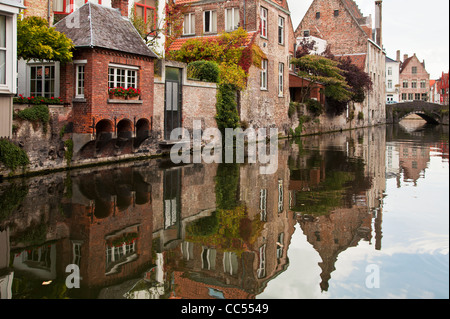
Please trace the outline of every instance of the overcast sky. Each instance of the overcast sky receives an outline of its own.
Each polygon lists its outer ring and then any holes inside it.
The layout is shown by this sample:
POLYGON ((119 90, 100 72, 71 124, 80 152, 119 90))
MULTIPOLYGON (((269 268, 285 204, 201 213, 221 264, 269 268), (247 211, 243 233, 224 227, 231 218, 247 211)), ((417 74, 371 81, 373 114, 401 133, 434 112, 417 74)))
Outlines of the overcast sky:
MULTIPOLYGON (((425 60, 425 66, 430 75, 430 79, 438 79, 443 72, 449 72, 449 0, 383 0, 383 45, 386 51, 387 56, 395 60, 396 56, 396 51, 400 50, 402 60, 404 54, 413 55, 415 52, 420 61, 425 60)), ((291 11, 294 28, 296 29, 313 0, 287 0, 291 11)), ((355 0, 364 16, 372 15, 373 23, 375 15, 375 0, 355 0)))

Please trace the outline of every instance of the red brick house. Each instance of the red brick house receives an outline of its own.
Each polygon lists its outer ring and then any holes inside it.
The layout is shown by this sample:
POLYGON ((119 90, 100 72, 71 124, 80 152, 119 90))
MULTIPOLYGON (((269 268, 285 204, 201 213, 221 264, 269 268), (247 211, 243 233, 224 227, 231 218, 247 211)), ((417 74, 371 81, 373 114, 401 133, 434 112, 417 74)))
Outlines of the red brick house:
POLYGON ((440 79, 436 81, 438 93, 440 94, 440 103, 443 105, 449 105, 449 73, 445 73, 443 72, 441 77, 440 79))
POLYGON ((315 37, 326 40, 332 54, 338 57, 349 57, 353 63, 369 75, 373 84, 373 90, 367 94, 366 99, 363 103, 355 103, 353 110, 357 113, 362 112, 365 121, 360 125, 372 125, 385 122, 385 53, 382 42, 382 0, 375 1, 375 22, 373 27, 371 16, 364 16, 354 0, 314 0, 294 33, 296 38, 309 37, 315 37))
POLYGON ((400 100, 401 102, 417 100, 430 101, 429 90, 430 92, 430 74, 426 70, 425 65, 425 61, 421 62, 419 60, 415 53, 410 57, 406 54, 404 54, 404 59, 400 66, 400 100))
POLYGON ((93 154, 88 155, 97 157, 108 156, 113 154, 99 152, 99 141, 106 143, 112 140, 116 140, 115 146, 117 150, 117 141, 125 141, 135 137, 148 136, 152 126, 153 106, 153 81, 154 71, 153 66, 156 56, 146 45, 128 19, 124 19, 122 15, 128 16, 126 10, 118 10, 88 2, 79 9, 64 18, 55 25, 57 31, 65 33, 73 42, 75 46, 73 61, 61 67, 60 72, 61 81, 60 86, 61 98, 73 105, 73 137, 75 153, 92 140, 96 147, 93 154), (140 91, 139 99, 122 99, 116 96, 109 96, 109 89, 120 87, 127 89, 131 87, 140 91))
POLYGON ((182 0, 175 3, 185 6, 183 34, 170 45, 169 50, 177 50, 189 39, 197 37, 214 37, 224 32, 229 32, 241 27, 248 32, 251 38, 249 42, 258 46, 267 58, 262 60, 262 68, 251 66, 249 70, 249 75, 246 89, 240 92, 238 101, 241 120, 247 122, 250 127, 276 127, 281 131, 287 131, 288 115, 288 108, 290 100, 289 87, 289 62, 294 53, 294 35, 289 8, 286 0, 252 0, 242 1, 234 0, 230 1, 220 0, 209 1, 189 0, 182 0))

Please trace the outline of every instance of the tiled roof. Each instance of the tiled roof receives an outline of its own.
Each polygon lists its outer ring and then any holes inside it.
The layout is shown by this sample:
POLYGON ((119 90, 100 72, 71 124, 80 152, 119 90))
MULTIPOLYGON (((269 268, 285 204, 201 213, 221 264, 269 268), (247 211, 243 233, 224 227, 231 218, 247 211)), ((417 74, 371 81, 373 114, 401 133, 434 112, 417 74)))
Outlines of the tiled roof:
POLYGON ((93 47, 104 48, 129 53, 157 58, 156 54, 148 47, 132 24, 128 19, 124 19, 117 9, 110 8, 95 4, 91 2, 87 2, 86 4, 55 24, 55 29, 60 32, 65 33, 72 41, 76 47, 93 47))
MULTIPOLYGON (((183 44, 192 39, 199 39, 203 40, 218 39, 220 35, 219 33, 218 35, 208 36, 188 37, 176 39, 169 47, 169 51, 175 51, 180 50, 183 45, 183 44)), ((256 33, 257 32, 248 32, 247 40, 245 44, 245 45, 249 45, 252 41, 256 33)))
POLYGON ((360 70, 364 70, 365 68, 366 58, 367 54, 356 54, 358 55, 352 54, 347 55, 343 54, 345 55, 339 55, 339 57, 344 58, 350 58, 352 64, 357 66, 360 70))

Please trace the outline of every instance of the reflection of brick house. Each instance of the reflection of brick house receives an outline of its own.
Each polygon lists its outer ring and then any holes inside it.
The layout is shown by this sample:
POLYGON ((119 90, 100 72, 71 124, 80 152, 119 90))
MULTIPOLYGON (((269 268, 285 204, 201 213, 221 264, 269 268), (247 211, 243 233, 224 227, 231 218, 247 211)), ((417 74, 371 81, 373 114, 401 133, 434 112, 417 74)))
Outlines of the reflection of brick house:
POLYGON ((153 113, 153 62, 156 56, 145 44, 130 22, 122 17, 117 10, 100 6, 89 2, 79 9, 63 19, 55 25, 56 30, 64 33, 74 42, 75 48, 73 62, 61 67, 61 98, 73 104, 73 138, 76 152, 84 144, 93 139, 129 138, 149 134, 153 113), (108 90, 115 87, 133 88, 139 89, 141 93, 138 100, 121 100, 117 97, 108 95, 108 90))

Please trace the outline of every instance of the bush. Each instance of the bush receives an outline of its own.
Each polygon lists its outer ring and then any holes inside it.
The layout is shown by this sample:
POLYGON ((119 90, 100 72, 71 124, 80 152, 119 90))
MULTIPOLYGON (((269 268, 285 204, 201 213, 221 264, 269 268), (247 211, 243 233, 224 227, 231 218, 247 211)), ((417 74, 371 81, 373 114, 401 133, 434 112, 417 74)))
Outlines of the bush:
POLYGON ((45 105, 34 105, 34 106, 21 110, 15 113, 16 117, 21 119, 26 120, 33 122, 38 121, 43 122, 41 123, 46 124, 49 122, 50 116, 48 107, 45 105))
POLYGON ((196 61, 189 63, 187 70, 188 77, 199 80, 204 81, 216 83, 219 81, 219 67, 217 63, 211 61, 199 60, 201 61, 196 61))
POLYGON ((236 96, 236 92, 234 88, 230 85, 224 85, 219 86, 217 94, 217 98, 216 109, 217 113, 215 117, 219 129, 223 134, 226 128, 230 128, 234 129, 240 126, 240 120, 239 115, 237 109, 236 96))
POLYGON ((323 111, 323 108, 320 102, 316 100, 312 99, 308 99, 306 102, 307 107, 309 112, 313 114, 316 117, 321 115, 323 111))
POLYGON ((364 120, 364 114, 361 110, 358 114, 358 118, 357 116, 358 120, 364 120))
POLYGON ((29 159, 25 151, 19 147, 8 140, 4 139, 0 139, 0 160, 6 167, 12 171, 15 171, 19 167, 24 167, 29 164, 29 159))

